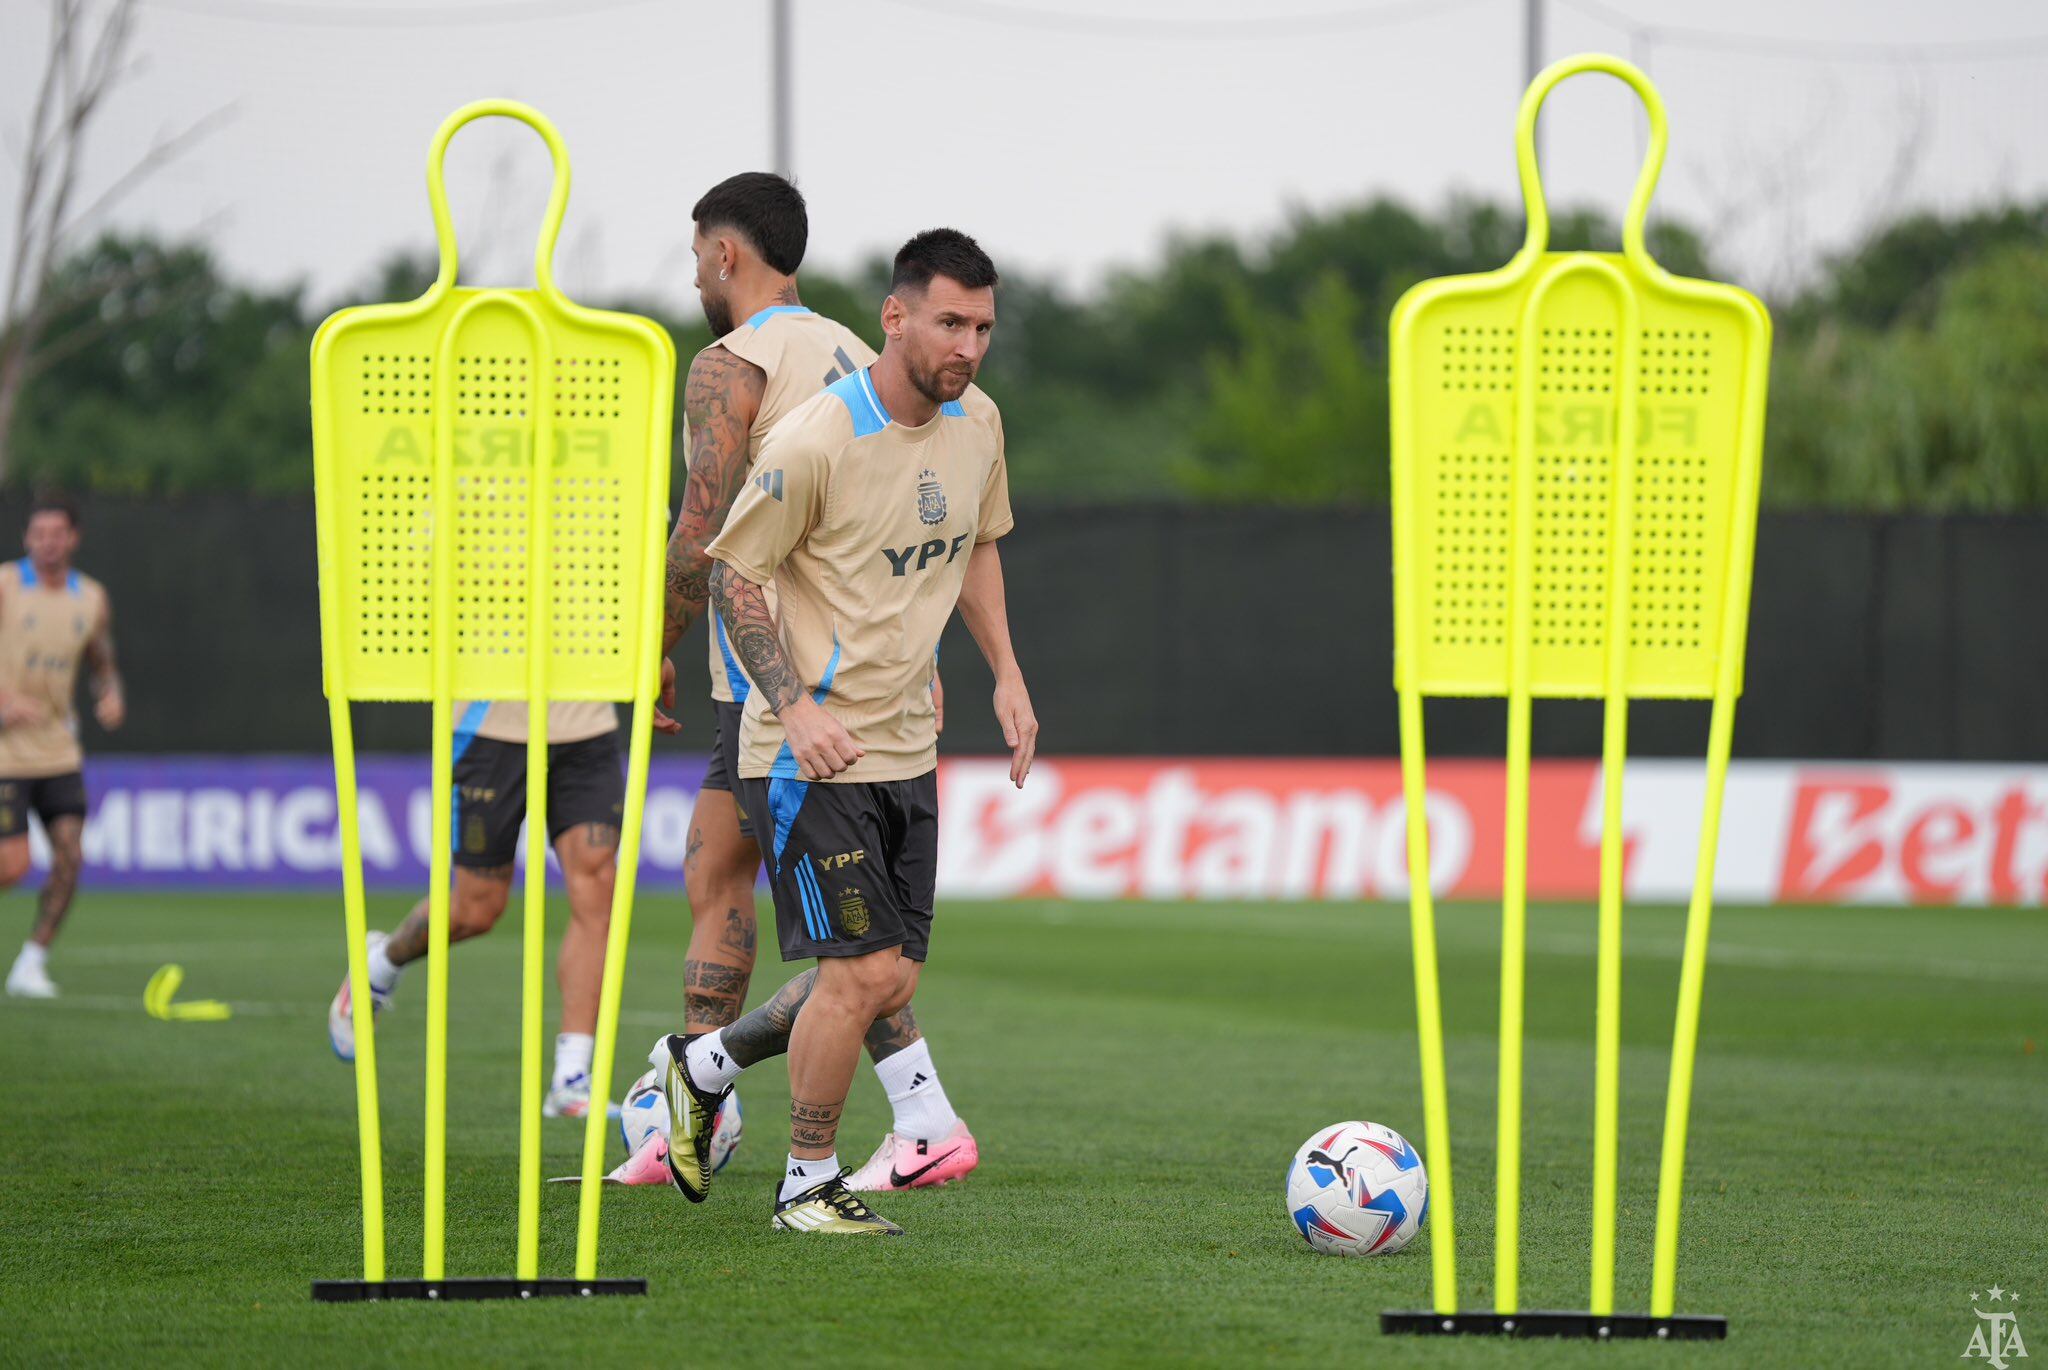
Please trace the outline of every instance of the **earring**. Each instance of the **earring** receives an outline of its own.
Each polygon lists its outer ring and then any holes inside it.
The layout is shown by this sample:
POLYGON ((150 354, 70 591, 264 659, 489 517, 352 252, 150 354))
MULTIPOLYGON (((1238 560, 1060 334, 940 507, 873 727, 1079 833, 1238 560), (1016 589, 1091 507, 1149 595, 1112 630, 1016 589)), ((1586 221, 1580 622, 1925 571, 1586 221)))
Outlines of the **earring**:
POLYGON ((727 281, 729 272, 723 268, 720 271, 718 279, 722 282, 727 281))

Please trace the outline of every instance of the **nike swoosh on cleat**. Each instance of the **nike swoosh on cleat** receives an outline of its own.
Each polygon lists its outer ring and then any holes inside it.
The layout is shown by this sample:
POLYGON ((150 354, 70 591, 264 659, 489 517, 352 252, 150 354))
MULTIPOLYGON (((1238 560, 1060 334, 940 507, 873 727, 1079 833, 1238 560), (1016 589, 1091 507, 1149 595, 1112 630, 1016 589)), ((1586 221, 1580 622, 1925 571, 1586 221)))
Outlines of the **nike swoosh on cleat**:
POLYGON ((892 1163, 891 1174, 891 1184, 899 1187, 911 1185, 916 1180, 952 1158, 959 1148, 955 1149, 906 1175, 897 1170, 892 1163))

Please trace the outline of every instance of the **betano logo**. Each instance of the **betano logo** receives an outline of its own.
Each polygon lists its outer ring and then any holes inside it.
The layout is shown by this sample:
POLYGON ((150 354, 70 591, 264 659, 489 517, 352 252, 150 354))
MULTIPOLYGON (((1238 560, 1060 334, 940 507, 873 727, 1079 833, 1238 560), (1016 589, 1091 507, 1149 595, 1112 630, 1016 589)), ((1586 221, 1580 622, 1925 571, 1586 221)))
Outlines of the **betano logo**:
MULTIPOLYGON (((456 424, 453 432, 455 466, 471 468, 525 468, 529 463, 532 430, 519 424, 456 424)), ((610 435, 607 429, 559 425, 554 429, 555 467, 573 464, 607 466, 611 463, 610 435)), ((423 424, 397 424, 386 430, 373 459, 378 464, 430 465, 433 451, 431 426, 423 424)))

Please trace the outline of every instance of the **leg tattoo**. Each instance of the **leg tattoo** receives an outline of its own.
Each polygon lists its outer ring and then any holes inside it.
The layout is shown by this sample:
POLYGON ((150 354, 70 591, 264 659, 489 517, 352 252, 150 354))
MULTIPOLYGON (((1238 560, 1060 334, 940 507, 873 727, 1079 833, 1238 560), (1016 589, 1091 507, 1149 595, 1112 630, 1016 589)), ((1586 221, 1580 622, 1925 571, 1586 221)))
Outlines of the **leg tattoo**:
POLYGON ((791 1110, 791 1135, 793 1146, 830 1150, 835 1144, 838 1123, 844 1100, 827 1103, 818 1103, 792 1099, 791 1110))
MULTIPOLYGON (((430 920, 428 900, 422 899, 391 934, 385 945, 385 955, 395 965, 401 966, 424 957, 427 951, 430 920)), ((514 877, 514 866, 506 865, 492 868, 473 868, 473 873, 483 878, 509 885, 514 877)))
POLYGON ((690 1022, 702 1022, 719 1028, 731 1025, 739 1018, 750 976, 748 969, 713 962, 687 960, 685 966, 686 1014, 690 1022))
POLYGON ((53 941, 72 903, 77 885, 81 857, 75 852, 58 848, 53 850, 51 867, 38 898, 38 916, 31 939, 45 947, 53 941))
POLYGON ((818 971, 813 968, 792 979, 779 989, 770 1000, 725 1028, 722 1040, 736 1063, 744 1068, 761 1060, 787 1052, 793 1027, 799 1011, 815 987, 818 971))
POLYGON ((736 907, 729 907, 721 940, 725 948, 748 957, 750 963, 756 952, 757 944, 757 932, 756 921, 752 911, 736 907))
POLYGON ((876 1020, 863 1039, 872 1060, 878 1063, 915 1044, 922 1036, 911 1008, 906 1006, 893 1016, 876 1020))

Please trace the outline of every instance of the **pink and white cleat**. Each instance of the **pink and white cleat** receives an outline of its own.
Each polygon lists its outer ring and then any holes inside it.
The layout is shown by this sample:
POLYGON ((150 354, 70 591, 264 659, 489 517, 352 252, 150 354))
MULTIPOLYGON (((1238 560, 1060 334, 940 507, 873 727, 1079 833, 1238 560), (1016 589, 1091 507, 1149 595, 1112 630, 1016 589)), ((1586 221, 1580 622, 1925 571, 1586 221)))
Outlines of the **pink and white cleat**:
POLYGON ((860 1192, 884 1192, 942 1185, 969 1175, 978 1166, 978 1145, 963 1119, 957 1121, 946 1137, 935 1141, 914 1141, 888 1132, 868 1161, 846 1179, 847 1189, 860 1192))
POLYGON ((606 1182, 623 1185, 667 1186, 671 1183, 667 1165, 668 1142, 665 1134, 657 1132, 647 1137, 639 1149, 606 1176, 606 1182))

